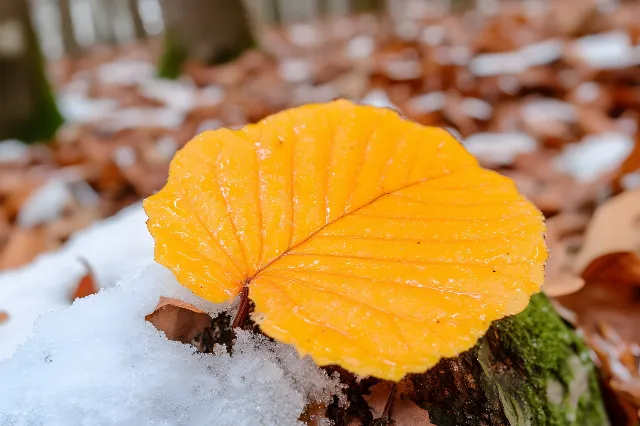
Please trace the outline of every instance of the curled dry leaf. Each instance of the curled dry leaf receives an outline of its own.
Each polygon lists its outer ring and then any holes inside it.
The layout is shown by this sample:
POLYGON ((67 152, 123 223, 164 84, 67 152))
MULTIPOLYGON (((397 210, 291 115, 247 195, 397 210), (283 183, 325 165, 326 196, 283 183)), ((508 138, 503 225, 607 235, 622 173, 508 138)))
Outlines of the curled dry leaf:
POLYGON ((605 280, 611 282, 626 282, 640 285, 640 190, 624 192, 610 200, 598 208, 587 230, 584 245, 576 257, 575 270, 586 280, 605 280))
MULTIPOLYGON (((428 412, 418 406, 410 399, 411 391, 402 388, 411 387, 411 380, 403 380, 396 385, 398 388, 394 394, 390 414, 389 425, 400 426, 434 426, 430 421, 428 412)), ((391 394, 392 386, 392 382, 382 381, 373 386, 369 390, 370 394, 363 397, 369 405, 374 418, 379 419, 382 415, 385 407, 391 394)))
POLYGON ((398 380, 410 372, 423 372, 445 357, 454 356, 472 347, 493 321, 523 311, 532 295, 540 290, 547 253, 543 238, 544 226, 540 212, 518 193, 511 179, 483 169, 447 131, 406 121, 392 110, 358 105, 342 100, 291 109, 236 131, 225 129, 202 133, 174 156, 167 186, 144 202, 149 229, 155 240, 155 259, 171 270, 180 282, 205 299, 217 302, 229 301, 248 285, 250 298, 255 304, 254 318, 266 335, 295 346, 301 355, 309 354, 318 365, 338 364, 358 375, 398 380))
POLYGON ((146 315, 145 319, 154 325, 155 328, 165 333, 167 339, 188 343, 192 342, 195 337, 211 324, 212 319, 208 314, 192 305, 177 299, 164 297, 160 297, 160 300, 153 313, 146 315))
POLYGON ((94 276, 93 271, 91 267, 88 262, 83 258, 77 259, 82 263, 85 268, 87 272, 80 280, 78 284, 74 290, 71 297, 71 301, 75 301, 77 299, 89 296, 89 295, 96 294, 99 290, 98 286, 96 285, 94 276))

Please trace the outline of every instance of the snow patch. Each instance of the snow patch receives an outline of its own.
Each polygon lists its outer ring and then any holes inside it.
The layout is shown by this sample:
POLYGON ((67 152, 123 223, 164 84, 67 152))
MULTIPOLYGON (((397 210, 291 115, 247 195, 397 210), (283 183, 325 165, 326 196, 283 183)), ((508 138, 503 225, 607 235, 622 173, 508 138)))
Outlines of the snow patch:
POLYGON ((587 36, 581 38, 573 42, 571 50, 589 66, 598 69, 611 69, 624 68, 640 64, 640 46, 632 46, 630 35, 622 31, 612 31, 610 32, 587 36))
POLYGON ((28 146, 24 143, 18 140, 14 139, 7 139, 9 140, 0 141, 0 164, 4 164, 21 162, 29 160, 29 150, 28 146))
POLYGON ((616 169, 632 151, 634 146, 634 141, 630 136, 617 133, 604 133, 600 134, 594 134, 585 136, 581 142, 566 146, 562 153, 555 160, 555 165, 557 169, 574 177, 581 182, 590 182, 595 180, 602 174, 616 169))
POLYGON ((399 111, 399 107, 393 104, 384 90, 380 89, 373 89, 366 94, 360 101, 362 104, 369 105, 382 108, 389 108, 394 109, 399 111))
POLYGON ((134 205, 125 209, 113 217, 98 223, 78 233, 60 250, 40 256, 32 263, 24 268, 0 273, 0 311, 8 312, 10 319, 0 326, 0 360, 11 356, 16 346, 27 338, 37 317, 53 310, 69 306, 71 294, 86 271, 77 258, 81 257, 86 259, 94 271, 98 287, 112 287, 123 275, 139 270, 153 261, 153 241, 146 228, 145 222, 147 218, 140 205, 134 205))
POLYGON ((510 165, 518 154, 528 153, 536 150, 538 146, 537 142, 534 138, 522 133, 478 133, 469 137, 464 141, 464 145, 469 152, 479 159, 485 161, 498 165, 510 165))
POLYGON ((53 221, 61 216, 66 206, 73 200, 74 196, 64 180, 57 178, 53 178, 37 189, 29 196, 20 209, 17 218, 17 222, 19 226, 28 228, 53 221))
POLYGON ((518 74, 531 67, 545 65, 553 62, 561 58, 563 50, 563 43, 559 40, 552 39, 529 45, 519 50, 505 53, 491 53, 481 54, 475 57, 470 63, 469 67, 473 74, 477 76, 493 76, 507 74, 518 74))
POLYGON ((192 304, 210 313, 220 311, 224 305, 213 305, 198 298, 178 284, 170 272, 159 265, 153 263, 137 278, 76 302, 69 308, 48 315, 37 322, 34 336, 16 351, 14 357, 0 364, 0 422, 3 426, 50 425, 78 426, 83 425, 206 425, 295 425, 308 402, 329 403, 332 395, 341 392, 337 378, 330 378, 308 358, 300 359, 293 348, 245 331, 239 331, 232 356, 220 347, 214 354, 197 354, 192 346, 168 340, 143 317, 153 311, 160 296, 174 297, 192 304))

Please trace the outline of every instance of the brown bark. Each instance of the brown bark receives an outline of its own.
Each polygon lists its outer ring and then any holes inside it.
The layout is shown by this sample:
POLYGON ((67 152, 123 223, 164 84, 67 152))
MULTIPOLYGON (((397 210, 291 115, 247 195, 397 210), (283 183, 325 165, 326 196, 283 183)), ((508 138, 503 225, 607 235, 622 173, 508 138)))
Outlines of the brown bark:
POLYGON ((76 56, 80 51, 80 47, 76 39, 73 22, 71 7, 71 0, 59 0, 58 2, 60 18, 60 26, 64 51, 65 55, 70 56, 76 56))
POLYGON ((226 62, 236 57, 249 48, 253 47, 255 43, 247 13, 241 0, 163 0, 162 6, 166 29, 165 34, 165 50, 159 68, 159 74, 164 77, 174 78, 178 75, 183 61, 187 59, 193 59, 210 64, 226 62))
POLYGON ((147 38, 147 33, 140 13, 138 0, 127 0, 127 4, 129 12, 133 26, 134 34, 135 38, 139 40, 147 38))
POLYGON ((31 20, 27 0, 0 0, 0 76, 0 100, 0 139, 13 138, 29 141, 49 139, 63 121, 58 111, 48 82, 45 74, 44 63, 31 20))

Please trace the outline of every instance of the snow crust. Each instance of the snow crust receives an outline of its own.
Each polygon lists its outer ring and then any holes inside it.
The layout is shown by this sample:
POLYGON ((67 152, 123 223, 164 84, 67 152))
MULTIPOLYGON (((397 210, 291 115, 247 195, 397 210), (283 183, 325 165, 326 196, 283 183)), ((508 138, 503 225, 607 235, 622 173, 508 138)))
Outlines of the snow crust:
POLYGON ((306 404, 313 401, 329 403, 332 395, 341 391, 337 378, 330 378, 308 358, 300 359, 293 348, 247 332, 239 332, 231 357, 222 347, 213 354, 198 354, 192 346, 169 340, 143 318, 153 311, 160 296, 175 297, 213 314, 225 307, 203 301, 178 284, 170 272, 160 265, 152 264, 136 278, 76 302, 69 308, 49 314, 37 322, 34 335, 10 359, 0 363, 0 425, 16 426, 189 425, 295 425, 306 404))
MULTIPOLYGON (((135 205, 125 209, 113 217, 98 223, 75 235, 61 250, 40 256, 31 264, 21 269, 0 273, 0 310, 8 313, 10 319, 0 326, 0 360, 11 356, 17 344, 24 341, 31 332, 33 324, 38 316, 54 310, 69 306, 71 294, 86 271, 78 259, 82 257, 90 264, 100 287, 111 287, 123 276, 134 271, 138 271, 153 261, 153 241, 145 226, 146 216, 140 205, 135 205)), ((4 381, 0 373, 0 384, 4 381)))

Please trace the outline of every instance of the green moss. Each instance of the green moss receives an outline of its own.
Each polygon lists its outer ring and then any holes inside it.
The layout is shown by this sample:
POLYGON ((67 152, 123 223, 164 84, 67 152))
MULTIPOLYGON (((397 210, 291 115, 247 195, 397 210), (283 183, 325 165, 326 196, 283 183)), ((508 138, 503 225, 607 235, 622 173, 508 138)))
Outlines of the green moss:
POLYGON ((182 66, 188 56, 188 52, 186 48, 178 43, 170 31, 166 31, 164 38, 163 52, 160 59, 158 67, 158 76, 162 78, 173 79, 177 78, 181 73, 182 66))
POLYGON ((491 350, 492 360, 482 359, 483 349, 478 350, 479 360, 485 371, 498 389, 505 413, 512 424, 561 426, 570 425, 583 426, 608 424, 601 398, 594 367, 589 358, 588 351, 584 343, 562 320, 555 312, 548 299, 541 293, 533 296, 527 309, 520 314, 503 320, 494 324, 497 340, 488 344, 485 339, 482 344, 500 345, 491 350), (501 371, 495 366, 504 366, 508 364, 510 368, 501 371))

